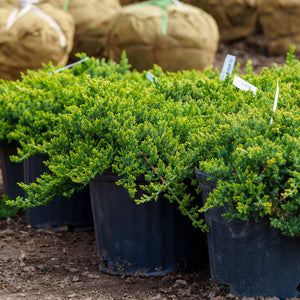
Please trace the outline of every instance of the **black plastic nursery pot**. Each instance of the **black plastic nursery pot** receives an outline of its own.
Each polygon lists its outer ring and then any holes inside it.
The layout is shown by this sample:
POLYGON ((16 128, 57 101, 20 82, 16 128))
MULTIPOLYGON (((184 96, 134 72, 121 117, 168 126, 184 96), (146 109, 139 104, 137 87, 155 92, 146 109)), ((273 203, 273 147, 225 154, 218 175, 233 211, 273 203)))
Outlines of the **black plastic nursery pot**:
MULTIPOLYGON (((37 228, 43 228, 49 226, 58 230, 63 226, 67 225, 69 230, 80 231, 84 231, 93 230, 93 218, 90 199, 89 188, 74 193, 70 198, 64 197, 56 197, 46 206, 42 206, 26 209, 26 218, 29 224, 37 228)), ((39 154, 24 160, 24 182, 28 184, 35 181, 41 174, 48 171, 47 167, 45 166, 43 162, 48 156, 39 154)))
MULTIPOLYGON (((234 295, 240 296, 253 297, 257 296, 287 298, 300 296, 300 239, 283 236, 278 230, 271 228, 266 220, 244 222, 238 220, 228 221, 221 216, 225 211, 225 207, 218 207, 210 210, 205 213, 205 220, 210 229, 207 235, 211 277, 215 282, 226 285, 234 295)), ((209 175, 196 169, 196 173, 202 193, 204 204, 210 192, 216 185, 216 181, 207 181, 209 175)))
POLYGON ((94 220, 94 225, 98 251, 100 259, 100 269, 111 274, 137 276, 151 276, 160 275, 174 271, 182 271, 186 272, 202 269, 208 266, 208 259, 206 237, 200 230, 193 227, 190 220, 181 214, 175 204, 171 204, 167 199, 159 199, 156 203, 155 201, 137 205, 134 200, 130 198, 126 189, 115 184, 119 177, 111 175, 96 176, 90 183, 90 190, 94 220))
POLYGON ((0 149, 0 156, 2 172, 3 180, 4 193, 14 200, 19 196, 23 196, 24 192, 20 186, 16 183, 23 182, 23 162, 17 163, 10 161, 9 156, 17 154, 17 143, 8 143, 6 144, 1 144, 0 149))

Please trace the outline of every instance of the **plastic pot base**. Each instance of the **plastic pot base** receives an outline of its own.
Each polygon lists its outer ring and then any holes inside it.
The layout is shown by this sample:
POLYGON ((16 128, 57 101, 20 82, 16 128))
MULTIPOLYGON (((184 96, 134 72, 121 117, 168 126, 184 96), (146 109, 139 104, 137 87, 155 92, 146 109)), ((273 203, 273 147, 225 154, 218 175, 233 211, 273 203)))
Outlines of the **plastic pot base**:
MULTIPOLYGON (((215 282, 222 284, 227 285, 233 294, 242 297, 254 297, 258 296, 269 297, 278 297, 282 299, 296 297, 300 297, 300 239, 283 236, 279 231, 272 228, 271 229, 267 220, 262 219, 258 222, 251 220, 247 222, 237 220, 233 221, 228 221, 221 216, 225 211, 224 207, 220 208, 218 207, 210 210, 205 213, 206 222, 210 229, 207 235, 210 266, 211 275, 215 282)), ((206 181, 204 173, 196 169, 196 174, 203 192, 203 198, 204 204, 214 185, 210 181, 206 181)), ((206 173, 206 178, 210 177, 206 173)))
MULTIPOLYGON (((58 231, 65 226, 72 231, 88 231, 93 230, 93 218, 90 200, 89 188, 87 188, 81 191, 75 193, 70 198, 62 197, 56 197, 46 206, 42 206, 26 209, 26 218, 31 226, 38 228, 50 227, 58 231)), ((33 182, 43 173, 48 171, 46 166, 42 163, 46 159, 46 155, 35 155, 24 161, 24 182, 27 184, 33 182)))
POLYGON ((176 270, 185 272, 198 270, 207 266, 207 254, 206 237, 200 230, 192 227, 191 221, 180 213, 177 207, 166 199, 160 199, 156 202, 150 202, 138 205, 130 198, 126 189, 115 184, 119 177, 113 176, 97 176, 90 184, 90 190, 97 246, 100 259, 100 270, 111 274, 135 276, 156 276, 165 274, 176 270))
POLYGON ((17 163, 10 161, 9 156, 17 154, 17 143, 10 143, 12 144, 0 145, 0 156, 2 173, 3 177, 3 181, 4 193, 14 200, 19 196, 23 196, 24 192, 22 188, 16 183, 23 182, 23 162, 17 163))

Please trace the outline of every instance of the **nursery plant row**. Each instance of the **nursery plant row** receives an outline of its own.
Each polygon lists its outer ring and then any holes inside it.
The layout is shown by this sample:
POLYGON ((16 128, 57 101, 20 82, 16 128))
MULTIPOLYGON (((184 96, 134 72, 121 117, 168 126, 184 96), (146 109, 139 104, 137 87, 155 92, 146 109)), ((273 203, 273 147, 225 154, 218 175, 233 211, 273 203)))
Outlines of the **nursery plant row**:
MULTIPOLYGON (((175 73, 165 73, 157 65, 150 71, 157 80, 151 81, 147 79, 147 72, 131 71, 125 52, 120 63, 90 58, 72 68, 56 72, 52 64, 45 65, 43 71, 31 72, 16 81, 0 81, 0 133, 1 147, 13 143, 18 144, 18 154, 10 158, 18 163, 38 153, 47 155, 45 162, 50 171, 43 174, 33 183, 21 185, 27 196, 9 200, 8 204, 24 208, 29 208, 50 203, 55 195, 70 196, 77 190, 84 189, 97 174, 114 174, 119 176, 118 184, 125 187, 138 204, 158 199, 162 195, 170 201, 178 203, 180 211, 190 218, 193 225, 205 231, 210 230, 204 221, 202 213, 217 206, 226 207, 224 217, 230 220, 238 219, 243 220, 266 218, 272 227, 279 229, 283 235, 298 236, 300 232, 300 164, 299 160, 300 144, 300 97, 299 93, 300 77, 300 62, 295 59, 293 46, 283 67, 264 68, 260 74, 254 74, 249 61, 246 73, 239 76, 257 88, 256 93, 241 90, 233 85, 233 77, 238 73, 238 65, 224 80, 220 80, 220 72, 210 67, 205 72, 195 71, 183 71, 175 73), (216 186, 210 194, 205 205, 201 205, 201 192, 195 174, 195 167, 211 176, 212 181, 218 179, 216 186), (137 190, 137 179, 141 176, 145 181, 142 196, 135 198, 137 190), (277 82, 280 90, 277 108, 273 111, 277 82)), ((79 58, 83 59, 87 56, 80 53, 79 58)))

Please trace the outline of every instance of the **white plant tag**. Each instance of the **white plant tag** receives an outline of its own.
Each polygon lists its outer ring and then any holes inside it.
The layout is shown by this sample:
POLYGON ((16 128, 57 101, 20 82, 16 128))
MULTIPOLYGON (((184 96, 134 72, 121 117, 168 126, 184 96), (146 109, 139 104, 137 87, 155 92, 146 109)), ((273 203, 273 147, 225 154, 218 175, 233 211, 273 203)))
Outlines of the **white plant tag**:
POLYGON ((154 81, 157 82, 157 78, 151 73, 148 71, 146 77, 149 81, 154 82, 154 81))
POLYGON ((174 4, 175 4, 179 7, 183 6, 182 5, 182 3, 178 0, 173 0, 174 4))
MULTIPOLYGON (((273 113, 275 113, 277 107, 279 95, 279 84, 277 80, 277 84, 275 98, 273 108, 273 113)), ((271 119, 270 124, 272 124, 273 120, 272 116, 271 119)))
POLYGON ((236 56, 230 55, 228 53, 225 59, 224 63, 220 77, 220 80, 224 80, 228 74, 231 75, 235 64, 236 58, 236 56))
POLYGON ((85 58, 81 60, 68 65, 59 69, 55 70, 55 73, 60 72, 64 70, 72 67, 85 61, 89 59, 89 57, 85 57, 85 58))
POLYGON ((239 77, 235 75, 234 77, 233 84, 235 86, 240 89, 244 91, 246 91, 251 90, 256 96, 257 87, 256 87, 239 77))

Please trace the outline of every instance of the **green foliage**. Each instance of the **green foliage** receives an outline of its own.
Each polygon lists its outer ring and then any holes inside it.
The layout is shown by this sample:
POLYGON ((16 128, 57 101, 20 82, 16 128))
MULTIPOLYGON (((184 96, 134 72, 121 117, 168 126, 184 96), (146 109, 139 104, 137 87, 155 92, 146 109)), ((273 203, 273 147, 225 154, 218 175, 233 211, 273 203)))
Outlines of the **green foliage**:
POLYGON ((206 153, 199 162, 200 169, 220 179, 216 187, 209 197, 205 206, 201 211, 205 211, 214 207, 227 205, 228 209, 224 216, 229 219, 249 220, 249 218, 257 219, 265 216, 269 218, 271 226, 280 229, 283 234, 291 236, 298 236, 300 232, 300 192, 300 162, 299 158, 300 148, 300 129, 299 62, 294 59, 293 48, 287 58, 287 64, 281 68, 264 69, 260 76, 251 75, 251 79, 262 92, 241 110, 237 113, 226 117, 222 126, 216 127, 203 137, 197 140, 200 147, 205 147, 206 153), (280 83, 280 92, 278 106, 274 116, 271 111, 273 104, 277 79, 280 83), (274 123, 270 124, 271 115, 274 119, 274 123))
MULTIPOLYGON (((77 76, 84 74, 86 74, 93 78, 98 77, 106 78, 112 75, 117 74, 120 80, 124 75, 131 75, 130 70, 131 66, 128 61, 125 51, 122 54, 121 60, 119 64, 113 61, 106 61, 104 57, 102 60, 92 57, 84 62, 75 66, 68 71, 72 73, 77 76)), ((79 59, 83 59, 87 57, 85 53, 81 53, 76 55, 79 59)))
POLYGON ((146 72, 131 71, 124 54, 120 64, 90 59, 69 70, 54 74, 51 65, 46 67, 46 72, 31 73, 19 82, 3 82, 1 87, 0 105, 6 109, 0 112, 0 117, 4 125, 0 132, 2 140, 18 140, 22 146, 15 160, 21 160, 36 153, 46 153, 49 158, 46 162, 50 172, 41 176, 36 182, 28 185, 22 184, 28 195, 27 200, 20 197, 10 203, 23 208, 46 204, 56 195, 68 196, 87 185, 97 175, 109 171, 121 177, 117 183, 124 186, 133 199, 137 190, 136 179, 143 176, 148 184, 142 187, 144 192, 140 199, 136 199, 137 203, 156 200, 162 195, 172 202, 177 202, 182 213, 190 218, 194 226, 207 230, 201 213, 216 206, 228 206, 224 216, 229 219, 269 218, 271 226, 280 229, 285 235, 296 236, 300 233, 300 197, 299 193, 300 173, 299 157, 300 147, 300 85, 300 63, 294 58, 292 48, 287 57, 287 63, 282 67, 265 68, 259 75, 253 74, 250 61, 243 78, 258 88, 256 95, 239 90, 232 85, 232 77, 228 77, 223 81, 219 81, 219 71, 210 69, 204 72, 188 71, 166 74, 156 65, 150 72, 158 78, 158 82, 152 83, 146 79, 146 72), (194 175, 195 166, 221 180, 201 209, 198 185, 194 175), (277 112, 272 112, 277 81, 281 84, 277 112), (274 121, 270 124, 271 116, 274 121))
POLYGON ((0 203, 0 220, 1 218, 5 218, 14 217, 16 215, 19 210, 19 208, 9 205, 6 203, 11 199, 6 195, 4 194, 0 203))

